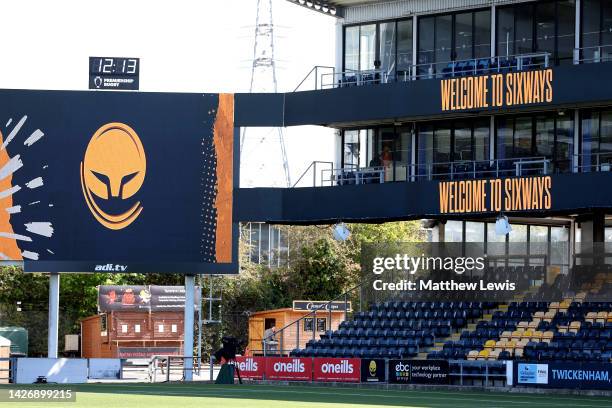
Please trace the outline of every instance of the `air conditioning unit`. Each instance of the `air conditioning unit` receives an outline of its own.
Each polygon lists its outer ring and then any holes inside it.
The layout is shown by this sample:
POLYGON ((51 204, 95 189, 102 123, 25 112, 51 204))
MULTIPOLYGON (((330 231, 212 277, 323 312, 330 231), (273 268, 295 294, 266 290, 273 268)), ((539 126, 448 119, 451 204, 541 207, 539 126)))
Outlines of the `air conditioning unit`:
POLYGON ((66 334, 65 337, 64 351, 69 352, 78 352, 79 350, 79 335, 77 334, 66 334))

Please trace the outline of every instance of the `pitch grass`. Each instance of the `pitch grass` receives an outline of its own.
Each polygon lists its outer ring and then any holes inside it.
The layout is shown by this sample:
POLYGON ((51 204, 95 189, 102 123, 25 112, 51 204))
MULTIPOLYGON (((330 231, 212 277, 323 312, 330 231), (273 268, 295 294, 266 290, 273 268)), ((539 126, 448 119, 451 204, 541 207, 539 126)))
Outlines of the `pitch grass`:
MULTIPOLYGON (((381 407, 442 407, 463 408, 486 407, 539 408, 556 407, 587 408, 612 407, 612 398, 560 395, 551 394, 543 395, 498 393, 462 391, 388 390, 369 388, 298 386, 244 385, 220 385, 191 383, 151 384, 85 384, 68 386, 77 391, 77 402, 37 403, 0 403, 2 407, 46 408, 55 407, 80 408, 187 408, 196 407, 217 408, 275 408, 356 407, 362 408, 381 407)), ((12 385, 0 388, 18 388, 12 385)), ((49 385, 41 387, 53 387, 49 385)))

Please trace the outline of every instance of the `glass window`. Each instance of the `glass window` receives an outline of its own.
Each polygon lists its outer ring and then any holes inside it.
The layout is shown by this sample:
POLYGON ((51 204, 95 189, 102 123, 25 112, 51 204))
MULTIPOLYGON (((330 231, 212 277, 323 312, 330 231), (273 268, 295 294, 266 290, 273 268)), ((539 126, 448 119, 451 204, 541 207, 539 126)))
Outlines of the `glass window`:
POLYGON ((485 242, 485 226, 486 224, 478 222, 469 222, 469 221, 465 223, 465 242, 485 242))
POLYGON ((443 68, 447 66, 448 62, 452 60, 452 15, 441 15, 435 17, 435 61, 438 62, 436 71, 441 72, 443 68))
MULTIPOLYGON (((527 255, 527 225, 512 225, 512 230, 509 235, 509 255, 527 255)), ((515 259, 508 262, 512 264, 519 265, 526 263, 523 259, 517 260, 515 259)))
POLYGON ((532 19, 534 14, 533 9, 533 4, 520 4, 515 7, 515 48, 514 52, 517 54, 533 53, 533 21, 532 19))
POLYGON ((435 19, 434 17, 426 17, 418 19, 418 74, 421 75, 427 74, 430 68, 427 64, 433 64, 434 60, 434 40, 435 36, 431 34, 434 33, 435 19))
MULTIPOLYGON (((551 227, 551 258, 550 262, 554 265, 567 265, 569 257, 569 228, 565 227, 551 227)), ((577 228, 576 242, 580 242, 578 231, 580 231, 577 228)))
POLYGON ((463 221, 447 221, 445 225, 445 242, 463 242, 463 221))
POLYGON ((260 235, 260 229, 261 223, 250 223, 250 258, 253 263, 259 264, 260 240, 259 241, 260 235))
POLYGON ((303 323, 303 331, 306 332, 312 332, 314 327, 314 318, 310 317, 306 318, 304 318, 303 323))
POLYGON ((554 118, 549 115, 540 115, 536 117, 536 156, 543 156, 552 158, 554 145, 555 127, 554 118))
POLYGON ((359 130, 346 130, 344 133, 344 147, 343 168, 359 168, 359 130))
POLYGON ((396 22, 390 22, 388 23, 382 23, 379 25, 380 39, 379 44, 380 48, 379 53, 380 57, 380 69, 391 78, 395 78, 396 60, 396 22))
POLYGON ((574 126, 573 115, 566 114, 563 116, 557 116, 556 124, 555 162, 555 166, 557 170, 563 172, 572 171, 572 167, 574 154, 573 150, 574 126))
POLYGON ((482 161, 489 160, 489 142, 490 124, 489 120, 477 120, 474 125, 474 151, 473 160, 482 161))
POLYGON ((473 13, 470 12, 466 13, 455 14, 455 50, 453 59, 458 60, 464 60, 473 58, 473 34, 472 21, 473 13))
POLYGON ((413 39, 413 32, 412 19, 408 20, 397 21, 397 75, 399 79, 407 79, 405 77, 409 76, 412 65, 413 39))
POLYGON ((269 259, 270 241, 269 225, 264 223, 260 224, 260 264, 267 264, 269 259))
POLYGON ((395 135, 394 128, 382 128, 378 131, 377 146, 377 150, 379 153, 381 162, 385 172, 385 181, 394 181, 394 164, 395 142, 395 135))
POLYGON ((595 50, 593 47, 600 45, 601 29, 601 0, 582 0, 582 10, 581 15, 582 19, 581 26, 581 46, 584 48, 582 58, 589 60, 592 60, 595 56, 595 50))
POLYGON ((490 10, 482 10, 474 13, 474 58, 489 58, 491 55, 491 17, 490 10))
POLYGON ((417 169, 417 174, 422 175, 426 175, 430 174, 429 166, 433 163, 433 142, 434 134, 433 125, 420 125, 418 131, 418 145, 417 160, 418 164, 417 169))
POLYGON ((359 70, 359 33, 360 29, 359 26, 354 26, 350 27, 346 27, 345 32, 345 55, 344 64, 345 70, 359 70))
POLYGON ((497 117, 495 123, 496 123, 497 143, 497 159, 501 160, 510 158, 514 157, 513 146, 514 145, 513 141, 514 119, 506 117, 497 117))
POLYGON ((576 9, 575 0, 557 1, 557 60, 561 63, 566 63, 571 64, 573 60, 573 51, 575 44, 575 15, 576 9))
POLYGON ((591 171, 591 166, 597 164, 597 155, 599 152, 599 127, 600 117, 599 112, 593 111, 582 111, 581 114, 582 117, 581 124, 582 164, 581 162, 582 171, 591 171))
POLYGON ((505 8, 499 8, 497 11, 497 56, 507 56, 515 54, 514 47, 514 8, 510 7, 505 8))
MULTIPOLYGON (((546 255, 548 252, 548 232, 549 228, 545 226, 529 226, 529 241, 530 255, 546 255)), ((538 258, 531 258, 529 262, 532 265, 540 265, 544 264, 544 258, 538 258)))
POLYGON ((536 9, 534 14, 536 21, 536 31, 535 52, 549 52, 554 55, 555 47, 555 2, 538 2, 536 5, 536 9))
POLYGON ((506 252, 506 235, 498 235, 495 230, 495 223, 487 223, 487 254, 492 255, 504 255, 506 252))
POLYGON ((460 122, 455 123, 454 138, 454 161, 469 161, 473 160, 472 143, 472 131, 470 123, 460 122))
POLYGON ((433 151, 434 174, 438 174, 444 178, 450 173, 450 167, 449 163, 451 160, 451 129, 449 125, 445 124, 436 125, 433 141, 434 146, 433 151))
POLYGON ((325 318, 317 318, 317 331, 320 332, 325 332, 327 329, 327 319, 325 318))
POLYGON ((410 174, 411 153, 412 137, 412 132, 407 128, 400 128, 398 131, 398 136, 396 145, 395 160, 395 181, 405 181, 410 174))
POLYGON ((602 32, 601 41, 600 45, 608 46, 602 50, 602 57, 605 57, 609 59, 612 55, 612 47, 609 47, 612 43, 612 1, 606 0, 602 2, 602 26, 601 30, 602 32))
POLYGON ((519 117, 515 119, 514 142, 514 157, 527 157, 531 155, 532 151, 532 121, 531 117, 519 117))
MULTIPOLYGON (((612 111, 602 111, 600 116, 601 120, 600 127, 600 136, 599 153, 606 153, 605 159, 609 159, 612 155, 607 154, 608 153, 612 152, 612 111)), ((602 160, 604 160, 602 156, 602 160)))
POLYGON ((364 25, 360 27, 359 58, 359 70, 371 70, 375 68, 374 63, 376 59, 376 27, 375 23, 370 25, 364 25))

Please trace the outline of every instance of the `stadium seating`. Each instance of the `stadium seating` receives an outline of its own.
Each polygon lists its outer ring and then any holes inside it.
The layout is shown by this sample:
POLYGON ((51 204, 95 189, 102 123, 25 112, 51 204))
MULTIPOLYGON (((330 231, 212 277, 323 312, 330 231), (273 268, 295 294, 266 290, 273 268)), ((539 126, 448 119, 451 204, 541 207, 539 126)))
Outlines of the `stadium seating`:
MULTIPOLYGON (((521 300, 503 304, 493 302, 391 301, 373 304, 367 311, 355 313, 352 320, 342 322, 337 331, 323 333, 320 340, 310 340, 305 349, 294 349, 291 356, 308 357, 416 358, 420 353, 430 359, 488 361, 503 360, 605 362, 612 361, 612 302, 599 301, 612 287, 610 275, 600 273, 581 284, 581 291, 563 299, 563 289, 568 286, 567 275, 560 275, 550 284, 541 284, 537 291, 526 291, 521 300), (536 299, 555 299, 555 301, 536 301, 536 299)), ((506 266, 490 268, 490 273, 499 281, 518 274, 523 276, 523 281, 543 281, 545 272, 543 266, 506 266)))

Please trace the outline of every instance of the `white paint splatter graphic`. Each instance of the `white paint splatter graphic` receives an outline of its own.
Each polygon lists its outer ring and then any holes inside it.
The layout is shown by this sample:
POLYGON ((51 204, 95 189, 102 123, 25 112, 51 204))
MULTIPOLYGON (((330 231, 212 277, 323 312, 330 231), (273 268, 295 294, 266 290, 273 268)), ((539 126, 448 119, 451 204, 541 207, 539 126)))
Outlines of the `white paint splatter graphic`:
POLYGON ((39 258, 39 254, 35 252, 27 251, 23 251, 22 254, 23 257, 29 259, 34 260, 38 260, 39 258))
POLYGON ((30 203, 27 205, 33 206, 31 205, 36 205, 40 203, 40 201, 35 201, 30 203))
POLYGON ((28 232, 30 232, 47 237, 52 237, 54 230, 50 222, 32 222, 30 223, 24 224, 28 232))
POLYGON ((21 206, 19 205, 15 205, 17 206, 8 207, 4 209, 10 214, 14 214, 22 212, 21 211, 21 206))
POLYGON ((27 119, 27 115, 24 115, 20 120, 14 127, 7 137, 4 141, 0 149, 0 150, 4 150, 6 147, 11 141, 18 133, 23 125, 27 119))
POLYGON ((3 198, 4 198, 13 194, 20 190, 22 188, 18 185, 16 185, 8 189, 4 190, 0 192, 0 199, 3 198))
POLYGON ((25 145, 29 147, 35 143, 44 136, 44 134, 40 129, 36 129, 24 142, 24 146, 25 145))
POLYGON ((7 177, 19 169, 23 166, 23 163, 20 158, 20 155, 16 155, 7 162, 0 170, 0 180, 1 180, 7 177))
POLYGON ((54 252, 49 249, 47 249, 47 253, 48 251, 49 253, 54 255, 54 252))
POLYGON ((12 118, 9 118, 9 119, 6 124, 5 127, 8 128, 12 122, 12 118))
POLYGON ((18 234, 11 233, 5 232, 0 232, 0 237, 8 238, 22 241, 31 242, 32 242, 32 239, 30 237, 18 234))
POLYGON ((31 189, 33 189, 39 187, 43 185, 43 181, 42 177, 38 177, 26 183, 26 186, 31 189))

